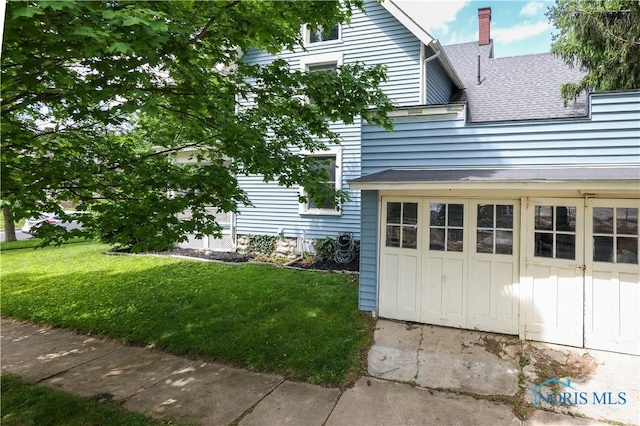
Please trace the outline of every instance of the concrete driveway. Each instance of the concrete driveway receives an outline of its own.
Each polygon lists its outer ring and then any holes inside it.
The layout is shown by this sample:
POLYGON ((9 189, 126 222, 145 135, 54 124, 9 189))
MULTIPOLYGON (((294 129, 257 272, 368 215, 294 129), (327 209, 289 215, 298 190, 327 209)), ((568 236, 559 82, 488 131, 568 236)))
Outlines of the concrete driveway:
POLYGON ((434 326, 384 320, 379 319, 375 332, 375 342, 368 356, 369 372, 373 377, 407 383, 420 387, 495 401, 501 401, 512 405, 525 416, 533 413, 532 405, 545 410, 598 420, 635 424, 640 423, 640 357, 635 356, 526 341, 520 341, 517 337, 434 326))

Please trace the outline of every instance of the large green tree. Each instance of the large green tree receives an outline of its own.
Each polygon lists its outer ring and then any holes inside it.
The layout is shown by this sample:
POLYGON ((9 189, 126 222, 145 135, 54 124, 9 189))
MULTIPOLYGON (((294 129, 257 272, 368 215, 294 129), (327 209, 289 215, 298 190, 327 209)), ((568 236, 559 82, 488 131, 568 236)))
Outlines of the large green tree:
MULTIPOLYGON (((301 25, 330 28, 339 22, 348 22, 353 12, 362 6, 362 0, 322 1, 64 1, 7 2, 2 53, 2 203, 18 218, 46 211, 61 211, 60 202, 70 201, 95 214, 85 216, 85 231, 100 235, 106 241, 134 251, 163 249, 184 238, 186 233, 215 234, 219 229, 209 205, 231 212, 250 202, 235 180, 237 175, 258 174, 283 186, 302 185, 310 197, 344 199, 345 193, 326 193, 327 172, 312 157, 297 154, 302 151, 316 151, 341 140, 330 128, 330 121, 352 122, 360 118, 388 127, 391 103, 378 87, 386 79, 383 67, 355 63, 342 66, 339 71, 308 74, 290 68, 283 59, 260 65, 244 63, 241 56, 252 48, 276 54, 283 49, 302 48, 301 25), (189 165, 174 162, 175 154, 193 153, 189 165), (180 215, 191 211, 191 219, 180 215)), ((42 229, 42 233, 51 240, 69 237, 58 228, 42 229)))
POLYGON ((584 69, 588 74, 578 83, 568 83, 562 86, 562 95, 565 100, 575 100, 583 91, 600 90, 640 89, 640 0, 559 0, 547 13, 551 23, 560 31, 553 38, 551 51, 563 58, 568 65, 584 69))

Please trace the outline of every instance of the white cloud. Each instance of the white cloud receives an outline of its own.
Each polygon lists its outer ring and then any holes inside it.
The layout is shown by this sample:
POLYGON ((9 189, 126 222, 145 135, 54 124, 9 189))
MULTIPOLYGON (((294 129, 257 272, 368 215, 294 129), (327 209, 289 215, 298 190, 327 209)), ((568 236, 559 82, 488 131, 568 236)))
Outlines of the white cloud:
POLYGON ((521 10, 520 14, 525 16, 536 17, 540 16, 545 8, 545 6, 542 2, 536 1, 532 1, 525 4, 521 10))
POLYGON ((431 0, 401 0, 393 2, 397 5, 416 21, 432 35, 438 39, 437 35, 444 35, 450 32, 450 24, 455 23, 457 13, 470 1, 455 0, 453 1, 431 0))
POLYGON ((504 44, 522 40, 531 37, 541 34, 547 31, 552 31, 552 26, 547 22, 541 21, 541 22, 518 25, 507 28, 492 28, 491 35, 495 42, 504 44))

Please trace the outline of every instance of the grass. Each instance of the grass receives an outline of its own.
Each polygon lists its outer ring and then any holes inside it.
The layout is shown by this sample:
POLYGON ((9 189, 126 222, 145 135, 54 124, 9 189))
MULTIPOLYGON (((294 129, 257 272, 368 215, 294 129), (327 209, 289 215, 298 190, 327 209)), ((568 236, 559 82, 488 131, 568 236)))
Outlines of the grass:
POLYGON ((129 426, 142 425, 165 425, 170 423, 163 422, 150 419, 141 414, 127 411, 114 403, 102 402, 80 398, 46 387, 30 385, 12 375, 1 375, 0 380, 2 394, 1 403, 1 422, 3 426, 24 425, 80 425, 125 425, 129 426))
MULTIPOLYGON (((24 224, 24 223, 26 220, 24 217, 17 222, 15 222, 15 226, 16 232, 20 232, 20 230, 24 224)), ((4 216, 2 212, 0 212, 0 230, 4 230, 4 216)))
MULTIPOLYGON (((10 241, 0 241, 0 251, 16 250, 23 249, 34 249, 38 247, 42 241, 42 239, 36 238, 31 238, 26 240, 10 241)), ((86 242, 88 240, 85 238, 81 238, 77 237, 66 241, 61 244, 70 244, 82 242, 86 242)))
POLYGON ((83 243, 33 250, 10 250, 2 253, 2 297, 1 314, 13 317, 113 338, 128 343, 153 346, 174 354, 194 356, 259 371, 278 373, 298 380, 327 385, 347 385, 366 369, 364 356, 372 338, 372 320, 357 310, 357 285, 354 276, 338 274, 294 270, 254 264, 228 265, 146 256, 109 256, 102 254, 108 247, 94 243, 83 243))

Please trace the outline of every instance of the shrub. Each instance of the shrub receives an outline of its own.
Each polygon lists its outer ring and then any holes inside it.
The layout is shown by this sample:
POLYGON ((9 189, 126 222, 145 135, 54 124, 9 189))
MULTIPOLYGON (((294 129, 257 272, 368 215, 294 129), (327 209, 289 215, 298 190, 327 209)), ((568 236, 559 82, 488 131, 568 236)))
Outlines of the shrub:
POLYGON ((317 257, 328 259, 334 259, 336 252, 336 240, 330 237, 326 237, 321 239, 316 239, 314 245, 317 257))
POLYGON ((275 251, 275 247, 277 236, 261 235, 248 235, 248 249, 252 252, 263 254, 269 256, 275 251))

